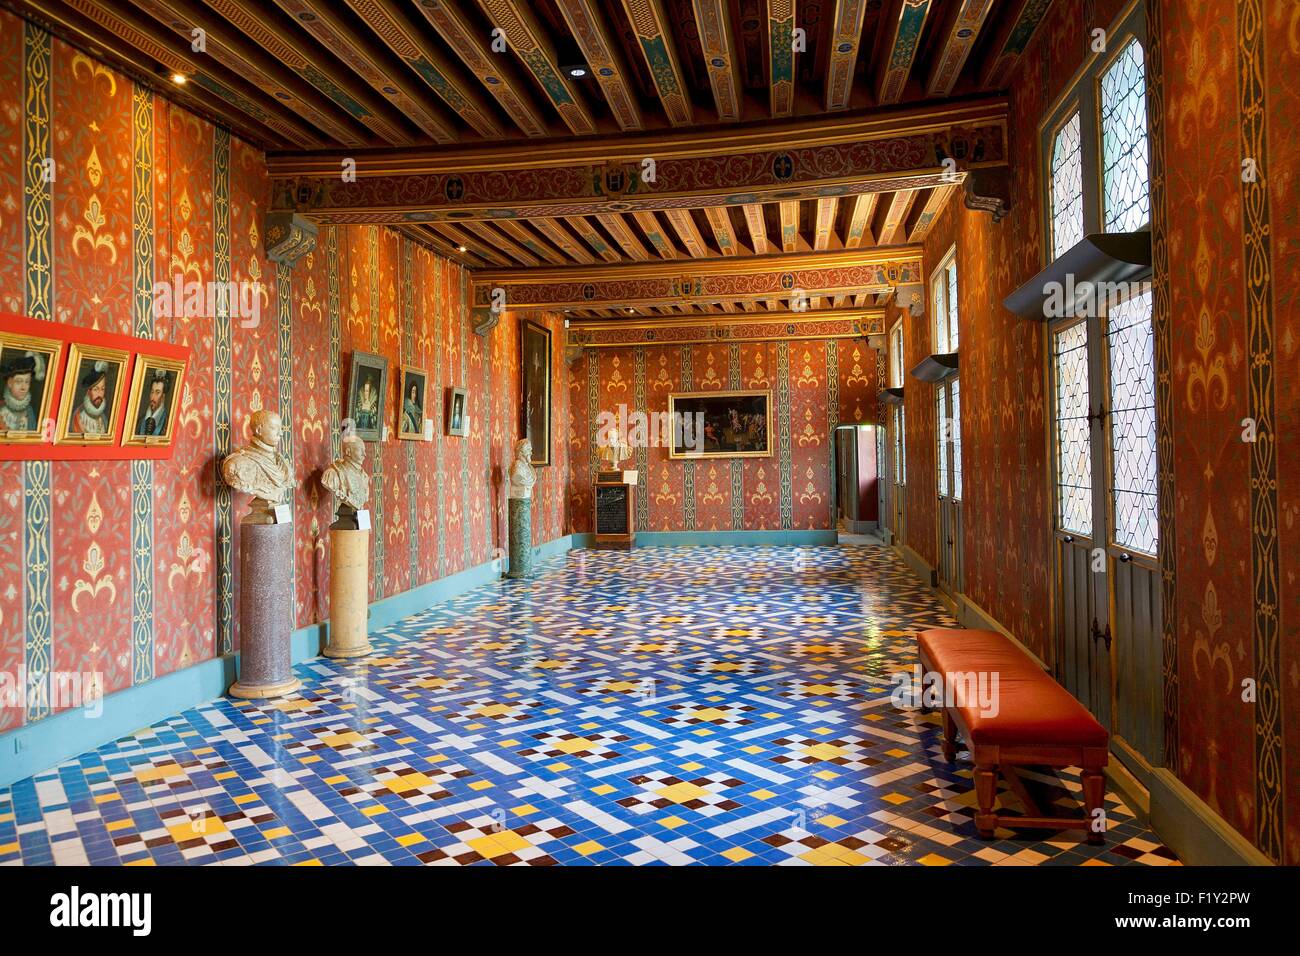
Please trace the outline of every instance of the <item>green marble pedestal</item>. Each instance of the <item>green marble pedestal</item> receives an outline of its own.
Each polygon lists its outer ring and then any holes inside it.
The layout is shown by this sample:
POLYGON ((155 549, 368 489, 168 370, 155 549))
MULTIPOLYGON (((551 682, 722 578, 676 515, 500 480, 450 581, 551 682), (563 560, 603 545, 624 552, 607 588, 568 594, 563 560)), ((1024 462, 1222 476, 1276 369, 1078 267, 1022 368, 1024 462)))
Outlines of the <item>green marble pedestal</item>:
POLYGON ((521 498, 509 498, 508 503, 509 541, 509 570, 506 576, 510 578, 524 578, 531 577, 533 573, 532 564, 533 550, 531 544, 531 499, 521 498))

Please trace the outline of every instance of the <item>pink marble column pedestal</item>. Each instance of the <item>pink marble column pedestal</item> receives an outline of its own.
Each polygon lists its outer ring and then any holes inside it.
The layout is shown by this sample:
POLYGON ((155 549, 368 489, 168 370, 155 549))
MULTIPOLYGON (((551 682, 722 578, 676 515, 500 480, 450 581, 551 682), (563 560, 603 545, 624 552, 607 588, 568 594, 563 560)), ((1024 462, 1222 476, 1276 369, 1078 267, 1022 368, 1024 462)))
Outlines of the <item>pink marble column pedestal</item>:
POLYGON ((238 680, 228 689, 231 696, 248 699, 272 698, 293 693, 301 687, 301 681, 292 674, 291 648, 294 559, 293 550, 294 524, 244 524, 240 527, 240 655, 238 680))

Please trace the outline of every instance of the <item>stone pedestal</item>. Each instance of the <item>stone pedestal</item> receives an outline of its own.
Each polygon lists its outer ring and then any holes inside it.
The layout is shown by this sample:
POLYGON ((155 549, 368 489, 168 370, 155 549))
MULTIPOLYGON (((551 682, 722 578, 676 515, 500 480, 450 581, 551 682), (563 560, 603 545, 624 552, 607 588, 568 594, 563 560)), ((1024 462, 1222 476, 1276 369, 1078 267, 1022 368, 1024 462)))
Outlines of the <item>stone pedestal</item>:
POLYGON ((330 530, 331 565, 329 642, 322 652, 325 656, 333 658, 349 658, 367 655, 372 651, 367 632, 368 616, 368 549, 370 532, 366 530, 330 530))
POLYGON ((292 674, 291 651, 294 558, 294 527, 293 523, 275 524, 241 523, 240 535, 240 656, 238 681, 228 690, 231 696, 248 699, 259 699, 283 696, 299 689, 302 683, 292 674))
POLYGON ((508 498, 509 548, 509 558, 510 566, 506 576, 510 578, 526 578, 532 576, 531 511, 531 498, 508 498))

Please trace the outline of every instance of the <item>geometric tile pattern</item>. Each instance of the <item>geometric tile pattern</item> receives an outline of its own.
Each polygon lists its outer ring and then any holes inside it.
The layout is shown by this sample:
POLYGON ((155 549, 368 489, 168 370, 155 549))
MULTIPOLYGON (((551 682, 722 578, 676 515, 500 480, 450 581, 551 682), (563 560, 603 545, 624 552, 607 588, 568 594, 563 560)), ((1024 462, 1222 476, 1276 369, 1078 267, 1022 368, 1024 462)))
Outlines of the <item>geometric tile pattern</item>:
MULTIPOLYGON (((891 675, 916 663, 914 632, 954 622, 890 550, 877 545, 812 548, 651 548, 622 552, 572 552, 544 563, 535 579, 487 584, 372 635, 375 653, 359 660, 313 659, 294 668, 304 687, 294 697, 258 702, 220 699, 189 710, 0 791, 0 864, 447 865, 815 865, 1168 864, 1176 860, 1112 793, 1105 800, 1110 829, 1106 846, 1090 847, 1077 832, 998 831, 992 842, 976 839, 970 764, 944 762, 937 718, 891 706, 891 675)), ((1028 772, 1042 802, 1073 807, 1082 789, 1077 774, 1028 772)), ((1002 812, 1017 813, 1015 797, 1001 793, 1002 812)))

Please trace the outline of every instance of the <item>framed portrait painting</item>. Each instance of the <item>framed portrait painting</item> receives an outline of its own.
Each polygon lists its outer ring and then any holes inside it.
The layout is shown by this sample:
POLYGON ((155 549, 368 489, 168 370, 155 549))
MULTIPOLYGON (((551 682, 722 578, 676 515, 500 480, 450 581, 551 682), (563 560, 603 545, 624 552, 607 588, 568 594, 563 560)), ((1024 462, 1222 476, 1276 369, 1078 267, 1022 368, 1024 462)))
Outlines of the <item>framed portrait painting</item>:
POLYGON ((176 415, 183 395, 185 365, 183 361, 140 353, 136 359, 127 401, 126 420, 122 442, 122 446, 168 446, 172 443, 176 415))
POLYGON ((0 332, 0 443, 33 443, 52 440, 54 433, 52 418, 56 381, 63 344, 57 340, 17 334, 0 332))
POLYGON ((124 350, 75 343, 71 344, 57 424, 56 442, 63 444, 89 445, 116 444, 122 394, 128 353, 124 350))
POLYGON ((669 413, 673 428, 672 442, 669 452, 671 458, 712 458, 769 457, 772 453, 771 426, 771 390, 721 390, 702 392, 675 393, 669 394, 669 413))
POLYGON ((468 416, 467 389, 459 386, 449 386, 447 390, 446 431, 447 435, 465 437, 468 433, 468 416))
POLYGON ((550 411, 551 399, 551 331, 543 326, 530 321, 523 321, 521 329, 521 372, 522 376, 521 409, 523 436, 530 441, 533 449, 531 464, 535 466, 549 466, 551 459, 550 411))
POLYGON ((399 439, 423 440, 428 378, 426 371, 410 366, 402 365, 401 400, 398 434, 399 439))
POLYGON ((349 384, 347 415, 355 421, 357 436, 366 441, 382 441, 385 418, 385 403, 388 369, 387 358, 372 353, 353 351, 349 384))

